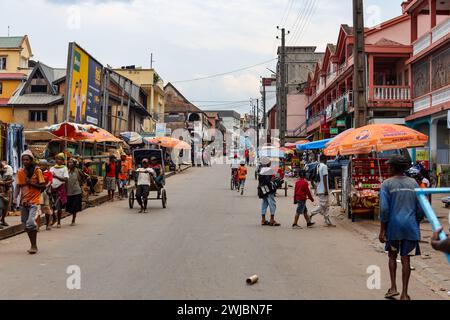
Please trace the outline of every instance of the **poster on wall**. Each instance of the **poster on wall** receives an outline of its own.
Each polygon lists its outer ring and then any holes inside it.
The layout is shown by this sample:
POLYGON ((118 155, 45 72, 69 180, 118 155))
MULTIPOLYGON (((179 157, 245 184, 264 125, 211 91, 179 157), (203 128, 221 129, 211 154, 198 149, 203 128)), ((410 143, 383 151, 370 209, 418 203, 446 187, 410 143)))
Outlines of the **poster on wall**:
POLYGON ((166 123, 157 123, 156 125, 156 129, 155 131, 156 137, 165 137, 167 132, 166 127, 166 123))
POLYGON ((95 125, 99 125, 99 120, 101 108, 101 96, 102 74, 103 66, 93 58, 84 50, 74 42, 69 44, 68 67, 69 72, 68 77, 68 81, 66 89, 66 97, 70 97, 66 101, 67 121, 72 121, 76 123, 86 123, 95 125))

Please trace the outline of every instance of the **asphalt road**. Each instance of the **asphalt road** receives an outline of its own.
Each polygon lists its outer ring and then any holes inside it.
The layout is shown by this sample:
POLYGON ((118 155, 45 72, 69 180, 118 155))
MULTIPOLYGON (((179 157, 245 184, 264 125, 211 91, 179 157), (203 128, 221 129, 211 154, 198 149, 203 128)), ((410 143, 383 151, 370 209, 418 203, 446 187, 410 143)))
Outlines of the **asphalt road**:
MULTIPOLYGON (((138 214, 137 209, 130 210, 126 201, 118 201, 85 211, 79 216, 77 227, 71 227, 64 221, 63 228, 40 232, 38 236, 39 255, 27 256, 28 240, 25 234, 0 242, 0 299, 382 299, 388 287, 387 258, 369 247, 363 238, 339 226, 339 220, 335 220, 338 228, 325 228, 321 217, 315 218, 319 225, 312 229, 294 230, 290 228, 294 211, 291 198, 278 197, 280 228, 260 227, 260 202, 256 195, 256 183, 251 169, 246 193, 243 197, 229 190, 229 167, 217 166, 212 168, 193 168, 182 174, 168 179, 169 208, 163 210, 160 201, 150 201, 150 214, 138 214), (372 265, 381 267, 381 290, 368 290, 366 269, 372 265), (81 290, 69 290, 66 284, 68 276, 67 268, 72 265, 80 266, 81 274, 81 290), (246 285, 245 278, 254 274, 259 275, 260 281, 254 286, 246 285)), ((413 277, 410 286, 410 294, 413 299, 436 299, 440 298, 413 277)))

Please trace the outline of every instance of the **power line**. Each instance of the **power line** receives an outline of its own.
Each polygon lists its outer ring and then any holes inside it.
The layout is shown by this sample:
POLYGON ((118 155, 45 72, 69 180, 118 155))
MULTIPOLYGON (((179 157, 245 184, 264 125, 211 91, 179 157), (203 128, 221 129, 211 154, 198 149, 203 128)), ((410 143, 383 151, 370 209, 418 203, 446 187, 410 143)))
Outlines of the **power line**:
POLYGON ((310 22, 312 17, 315 13, 317 5, 317 1, 313 1, 309 11, 305 20, 305 22, 300 30, 300 31, 296 37, 294 38, 293 39, 293 40, 294 45, 296 41, 300 39, 306 29, 310 22))
POLYGON ((208 76, 191 79, 187 80, 173 81, 171 82, 172 84, 177 83, 182 83, 191 82, 209 79, 213 78, 220 77, 230 74, 254 68, 258 66, 264 65, 274 61, 278 59, 277 58, 273 58, 273 59, 268 60, 257 64, 241 68, 227 72, 212 75, 208 76))
POLYGON ((291 43, 293 43, 295 38, 296 38, 307 18, 307 15, 310 7, 311 7, 315 0, 305 0, 304 5, 301 12, 299 12, 299 15, 296 22, 293 27, 295 30, 293 35, 291 38, 291 43))
POLYGON ((289 9, 286 16, 285 17, 284 21, 279 25, 282 26, 283 26, 288 22, 289 18, 294 2, 294 0, 290 0, 290 6, 288 2, 289 8, 289 9))

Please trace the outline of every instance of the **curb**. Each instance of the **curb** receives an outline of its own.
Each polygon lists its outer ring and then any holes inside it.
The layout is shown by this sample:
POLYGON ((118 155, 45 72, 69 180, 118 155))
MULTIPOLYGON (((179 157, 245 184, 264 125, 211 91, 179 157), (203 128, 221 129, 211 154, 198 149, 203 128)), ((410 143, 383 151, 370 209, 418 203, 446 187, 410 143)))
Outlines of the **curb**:
MULTIPOLYGON (((11 226, 7 228, 0 230, 0 241, 5 239, 10 238, 25 232, 24 228, 22 224, 11 226)), ((89 208, 96 207, 108 202, 108 195, 103 195, 97 197, 94 199, 87 202, 83 202, 82 207, 82 211, 83 211, 89 208)), ((182 173, 193 166, 189 165, 179 171, 181 172, 171 172, 166 174, 166 178, 168 178, 176 175, 182 173)), ((62 219, 63 219, 71 215, 63 212, 62 219)), ((134 186, 129 188, 130 189, 134 188, 134 186)))

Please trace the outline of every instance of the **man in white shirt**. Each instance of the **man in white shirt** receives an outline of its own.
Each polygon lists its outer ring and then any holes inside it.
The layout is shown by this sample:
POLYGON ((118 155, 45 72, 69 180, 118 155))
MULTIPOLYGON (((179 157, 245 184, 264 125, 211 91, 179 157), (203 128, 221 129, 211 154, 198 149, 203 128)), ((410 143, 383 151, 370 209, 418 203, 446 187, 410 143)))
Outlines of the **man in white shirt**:
POLYGON ((150 190, 150 186, 153 178, 157 176, 155 172, 152 168, 149 168, 149 159, 142 159, 142 168, 137 169, 136 172, 137 176, 137 180, 136 199, 141 208, 140 213, 147 213, 147 206, 148 198, 150 190))
POLYGON ((329 193, 328 172, 328 168, 326 164, 327 160, 326 156, 322 154, 320 157, 320 163, 317 169, 320 180, 317 186, 317 193, 319 200, 319 205, 313 212, 312 210, 311 218, 319 213, 323 215, 325 222, 328 227, 336 227, 332 223, 329 217, 329 193))

